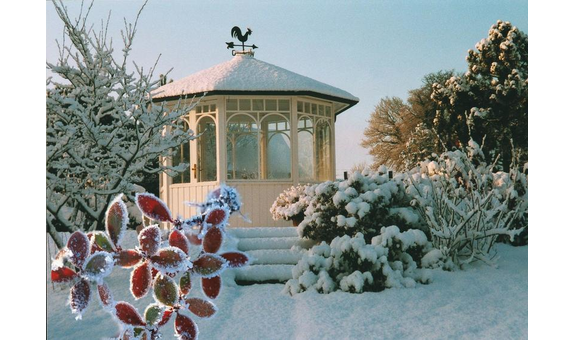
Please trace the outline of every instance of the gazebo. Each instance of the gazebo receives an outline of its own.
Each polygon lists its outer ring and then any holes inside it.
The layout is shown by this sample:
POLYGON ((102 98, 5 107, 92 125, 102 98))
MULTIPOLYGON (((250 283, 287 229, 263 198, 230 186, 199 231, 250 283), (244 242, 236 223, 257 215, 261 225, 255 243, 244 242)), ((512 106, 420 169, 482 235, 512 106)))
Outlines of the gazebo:
POLYGON ((244 52, 234 52, 235 56, 230 60, 165 85, 152 92, 154 102, 165 102, 168 107, 184 97, 202 97, 201 101, 185 117, 183 124, 197 133, 203 132, 199 138, 182 145, 174 158, 165 161, 175 164, 185 162, 191 165, 187 171, 175 177, 162 174, 160 180, 160 195, 174 214, 187 217, 196 213, 195 208, 184 205, 185 201, 200 202, 204 200, 208 192, 223 183, 237 188, 243 200, 242 213, 250 217, 252 224, 235 215, 230 221, 231 225, 239 227, 260 226, 289 226, 289 222, 272 220, 269 210, 273 202, 282 191, 299 183, 312 183, 335 179, 335 122, 337 115, 356 104, 360 99, 345 91, 254 58, 252 50, 244 52))

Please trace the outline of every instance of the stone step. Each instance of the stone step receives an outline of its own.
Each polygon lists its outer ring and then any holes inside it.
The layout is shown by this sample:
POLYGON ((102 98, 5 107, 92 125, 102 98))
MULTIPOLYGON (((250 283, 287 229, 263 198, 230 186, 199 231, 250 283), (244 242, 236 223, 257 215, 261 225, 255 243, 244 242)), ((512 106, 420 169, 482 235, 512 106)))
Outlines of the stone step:
POLYGON ((251 265, 259 265, 264 264, 268 265, 275 264, 291 264, 295 265, 302 257, 303 253, 301 250, 291 249, 263 249, 261 250, 252 250, 246 251, 251 260, 251 265))
POLYGON ((268 227, 234 228, 231 227, 227 229, 228 233, 237 238, 257 238, 280 237, 298 237, 297 228, 293 227, 268 227))
POLYGON ((269 265, 262 264, 258 265, 252 265, 239 269, 234 269, 235 279, 236 282, 242 284, 247 284, 265 282, 285 282, 292 278, 292 269, 295 265, 281 264, 271 264, 269 265))
POLYGON ((238 250, 243 251, 257 250, 268 249, 290 249, 295 246, 307 249, 313 246, 313 241, 309 240, 301 239, 298 237, 269 237, 265 238, 239 238, 237 244, 238 250))

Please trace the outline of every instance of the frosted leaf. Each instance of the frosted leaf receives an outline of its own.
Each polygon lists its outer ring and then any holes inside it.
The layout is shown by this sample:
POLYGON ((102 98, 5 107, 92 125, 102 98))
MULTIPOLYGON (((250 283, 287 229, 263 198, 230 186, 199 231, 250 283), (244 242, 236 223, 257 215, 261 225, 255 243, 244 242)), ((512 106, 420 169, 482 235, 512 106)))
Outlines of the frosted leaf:
POLYGON ((158 274, 155 279, 153 285, 154 298, 161 304, 169 306, 173 306, 178 300, 178 291, 177 286, 174 280, 169 277, 164 275, 158 274))
POLYGON ((152 194, 146 193, 137 193, 136 196, 136 202, 139 208, 145 216, 151 219, 163 222, 173 222, 172 216, 170 211, 164 202, 152 194))
POLYGON ((217 311, 217 307, 212 302, 198 298, 189 298, 185 300, 187 307, 192 313, 201 318, 209 318, 215 315, 217 311))
POLYGON ((209 278, 220 274, 228 265, 226 260, 222 257, 218 255, 209 253, 205 253, 193 262, 192 272, 201 276, 205 278, 209 278))
POLYGON ((193 340, 197 339, 198 331, 197 326, 194 321, 190 318, 184 315, 177 313, 176 317, 175 326, 175 330, 177 335, 180 340, 193 340))
POLYGON ((131 249, 127 250, 123 250, 118 253, 116 258, 117 264, 125 268, 131 267, 137 264, 142 258, 142 256, 138 251, 131 249))
POLYGON ((83 233, 79 231, 75 231, 70 237, 67 243, 67 247, 70 252, 70 260, 76 267, 81 268, 83 265, 85 260, 89 254, 90 250, 90 243, 88 237, 83 233))
POLYGON ((86 261, 83 270, 82 275, 91 281, 97 282, 101 282, 102 279, 107 276, 111 273, 114 265, 114 260, 111 254, 103 251, 92 254, 86 261))
POLYGON ((150 304, 146 309, 144 313, 144 317, 146 324, 150 326, 155 324, 159 322, 162 318, 163 314, 163 308, 158 304, 150 304))
POLYGON ((170 319, 173 313, 173 310, 167 310, 163 312, 162 318, 158 324, 158 327, 160 327, 166 324, 170 319))
POLYGON ((186 255, 181 249, 174 247, 168 247, 160 250, 154 255, 150 257, 150 261, 157 270, 165 274, 174 274, 187 269, 189 267, 191 267, 191 263, 187 260, 186 255))
POLYGON ((207 278, 202 278, 201 281, 202 290, 207 297, 211 299, 215 299, 219 295, 221 287, 221 280, 220 276, 213 276, 215 277, 207 278))
POLYGON ((135 307, 128 303, 123 301, 120 301, 115 306, 115 313, 117 317, 122 323, 133 326, 145 326, 146 324, 142 318, 139 314, 135 307))
POLYGON ((93 244, 97 245, 101 250, 109 252, 113 252, 115 249, 112 243, 108 237, 107 234, 101 231, 97 231, 92 233, 91 238, 90 237, 92 244, 93 244))
POLYGON ((91 291, 89 282, 85 279, 80 279, 70 290, 69 302, 72 313, 77 314, 76 318, 77 320, 82 319, 82 314, 88 306, 90 299, 91 295, 91 291))
POLYGON ((109 308, 113 307, 114 303, 113 297, 111 292, 109 288, 106 283, 102 282, 104 283, 98 285, 97 288, 101 304, 102 304, 104 308, 109 308))
POLYGON ((105 228, 112 242, 117 246, 119 245, 122 239, 124 234, 127 227, 128 219, 128 212, 126 206, 122 200, 122 193, 114 199, 108 208, 106 212, 105 221, 105 228))
POLYGON ((229 209, 226 207, 222 208, 215 208, 211 209, 206 212, 205 222, 209 225, 219 227, 223 227, 226 225, 229 218, 229 209))
POLYGON ((139 233, 138 238, 139 243, 142 250, 149 256, 153 255, 157 252, 160 247, 161 237, 161 231, 157 225, 153 225, 145 228, 139 233))
POLYGON ((180 279, 179 283, 180 295, 185 296, 189 293, 192 287, 191 275, 190 272, 185 272, 180 279))
POLYGON ((175 230, 172 230, 169 236, 169 244, 180 249, 185 253, 188 254, 190 246, 189 247, 189 242, 184 234, 178 230, 174 229, 175 230))
POLYGON ((56 269, 52 269, 51 272, 51 280, 54 282, 59 283, 66 282, 70 281, 76 277, 77 273, 68 267, 63 266, 56 269))
POLYGON ((202 242, 202 246, 205 252, 210 253, 215 253, 219 250, 221 245, 223 241, 223 234, 219 227, 210 227, 206 233, 204 237, 202 242))
POLYGON ((249 262, 249 258, 245 253, 239 252, 225 252, 227 253, 219 254, 228 262, 228 266, 231 268, 237 268, 242 267, 248 264, 249 262))
POLYGON ((152 282, 152 275, 150 266, 147 261, 135 267, 131 275, 130 280, 130 290, 135 299, 139 299, 146 296, 148 292, 152 282))

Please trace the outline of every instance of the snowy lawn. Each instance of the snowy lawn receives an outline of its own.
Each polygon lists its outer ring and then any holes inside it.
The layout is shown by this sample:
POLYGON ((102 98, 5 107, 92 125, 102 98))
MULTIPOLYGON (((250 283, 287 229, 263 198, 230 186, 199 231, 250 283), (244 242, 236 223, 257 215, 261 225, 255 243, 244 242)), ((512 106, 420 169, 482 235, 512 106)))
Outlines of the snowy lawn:
MULTIPOLYGON (((418 285, 414 288, 390 289, 377 293, 352 294, 339 291, 325 295, 307 291, 294 297, 282 294, 283 284, 272 284, 245 286, 226 286, 215 302, 220 311, 211 320, 196 319, 200 332, 200 339, 428 339, 527 339, 528 326, 528 247, 513 247, 506 245, 498 245, 500 260, 498 269, 485 266, 473 266, 465 271, 451 272, 433 270, 434 281, 428 285, 418 285)), ((68 295, 68 289, 64 287, 53 289, 49 282, 47 292, 48 339, 95 339, 108 338, 117 334, 118 329, 111 316, 102 310, 95 295, 82 320, 76 321, 65 303, 68 295)), ((128 291, 129 270, 116 269, 107 280, 117 300, 134 301, 128 291)), ((174 339, 173 319, 163 330, 164 339, 174 339)), ((150 294, 145 298, 135 303, 141 314, 152 298, 150 294)), ((195 281, 195 293, 199 294, 198 285, 195 281)))

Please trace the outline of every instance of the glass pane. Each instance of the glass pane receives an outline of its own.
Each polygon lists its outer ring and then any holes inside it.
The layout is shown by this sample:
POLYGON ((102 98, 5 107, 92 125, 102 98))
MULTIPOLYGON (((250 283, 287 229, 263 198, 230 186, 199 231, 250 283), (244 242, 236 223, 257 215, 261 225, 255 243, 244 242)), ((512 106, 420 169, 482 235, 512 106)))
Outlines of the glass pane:
POLYGON ((330 140, 331 136, 329 124, 324 120, 317 123, 315 134, 316 153, 315 154, 316 174, 316 178, 320 181, 325 181, 331 179, 331 165, 330 140))
POLYGON ((306 113, 310 113, 310 103, 306 102, 304 104, 304 112, 306 113))
POLYGON ((324 105, 320 105, 318 106, 319 110, 319 115, 323 116, 324 114, 324 105))
POLYGON ((217 181, 217 153, 216 145, 217 141, 216 136, 216 126, 214 121, 209 118, 202 118, 198 124, 196 129, 198 133, 203 133, 199 138, 197 145, 197 166, 198 180, 199 182, 210 181, 217 181))
POLYGON ((329 117, 331 117, 331 108, 330 106, 326 106, 326 115, 329 117))
POLYGON ((311 113, 315 115, 318 114, 317 109, 317 104, 312 104, 311 107, 311 113))
POLYGON ((204 105, 203 108, 203 112, 209 112, 209 105, 204 105))
MULTIPOLYGON (((190 164, 190 143, 189 141, 182 144, 177 148, 175 153, 172 157, 172 165, 176 166, 182 163, 190 164)), ((190 168, 188 167, 184 172, 177 175, 172 178, 172 183, 176 184, 177 183, 190 183, 190 168)), ((184 131, 189 129, 189 125, 184 120, 182 129, 183 127, 184 131)))
POLYGON ((279 100, 278 103, 278 110, 281 111, 289 111, 290 109, 290 104, 289 100, 279 100))
POLYGON ((211 104, 210 107, 210 112, 215 112, 216 110, 216 104, 211 104))
POLYGON ((301 118, 298 123, 298 167, 299 175, 300 179, 305 180, 314 180, 313 171, 313 130, 310 118, 301 118))
POLYGON ((240 99, 239 102, 239 109, 242 111, 251 111, 251 100, 247 99, 240 99))
POLYGON ((299 101, 297 103, 297 111, 299 112, 303 112, 303 102, 299 101))
POLYGON ((197 107, 196 105, 196 113, 202 113, 202 106, 198 105, 197 107))
POLYGON ((265 104, 267 112, 268 111, 277 111, 277 101, 275 100, 265 100, 265 104))
POLYGON ((264 109, 264 104, 262 99, 256 99, 258 100, 253 100, 252 104, 253 106, 253 110, 256 111, 263 111, 264 109))
POLYGON ((286 117, 272 114, 266 116, 262 123, 262 148, 265 152, 265 159, 263 163, 263 174, 265 174, 265 179, 275 180, 276 179, 287 179, 291 178, 291 149, 289 125, 286 117))
POLYGON ((237 111, 238 109, 238 104, 236 99, 228 99, 226 103, 227 109, 229 111, 237 111))
POLYGON ((258 137, 257 125, 251 117, 246 115, 239 115, 234 117, 228 122, 227 135, 228 139, 227 146, 227 174, 228 179, 258 179, 259 175, 258 156, 259 156, 258 137))

